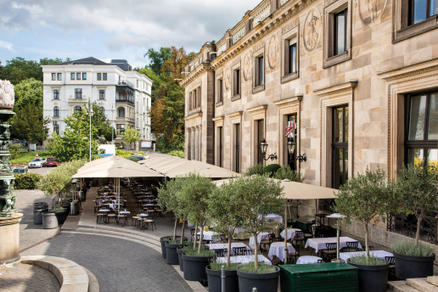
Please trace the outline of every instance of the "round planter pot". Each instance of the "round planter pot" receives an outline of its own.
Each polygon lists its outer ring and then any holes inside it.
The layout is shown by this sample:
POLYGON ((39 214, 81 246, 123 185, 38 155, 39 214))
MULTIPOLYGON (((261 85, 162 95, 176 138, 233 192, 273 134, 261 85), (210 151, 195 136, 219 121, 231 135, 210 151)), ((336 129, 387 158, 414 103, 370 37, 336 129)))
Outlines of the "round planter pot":
POLYGON ((424 257, 410 256, 398 254, 394 252, 395 258, 395 274, 398 279, 403 280, 408 278, 412 278, 425 277, 433 275, 433 264, 435 259, 434 255, 430 257, 424 257))
MULTIPOLYGON (((209 265, 208 267, 207 265, 206 270, 208 281, 208 291, 211 292, 221 292, 221 270, 211 270, 209 265)), ((238 292, 239 290, 239 285, 238 280, 237 271, 227 270, 225 270, 225 291, 230 292, 238 292)))
POLYGON ((361 265, 352 263, 348 260, 348 264, 358 268, 359 292, 387 292, 388 273, 388 269, 389 265, 385 264, 386 265, 361 265))
POLYGON ((199 281, 202 283, 206 283, 207 281, 207 276, 205 268, 209 264, 212 257, 208 257, 194 256, 183 255, 184 277, 185 280, 194 281, 199 281))
POLYGON ((171 265, 178 265, 179 263, 178 255, 177 252, 177 248, 182 247, 182 245, 180 244, 170 244, 169 242, 165 242, 166 254, 167 263, 171 265))
POLYGON ((33 223, 36 225, 41 225, 42 223, 42 214, 45 212, 47 212, 47 209, 46 209, 40 208, 42 209, 34 209, 33 214, 33 223))
POLYGON ((275 267, 276 271, 271 273, 262 274, 242 272, 238 268, 237 272, 239 285, 239 291, 252 291, 253 287, 257 287, 257 291, 270 292, 277 292, 278 288, 279 267, 275 267))
POLYGON ((182 255, 183 257, 184 251, 182 249, 178 248, 177 247, 178 260, 180 268, 180 271, 183 271, 183 260, 182 255))
POLYGON ((48 229, 50 229, 58 227, 58 221, 56 216, 55 213, 52 212, 42 213, 42 220, 43 228, 48 229))
POLYGON ((58 221, 58 224, 61 225, 64 223, 67 218, 68 214, 68 211, 65 209, 59 209, 61 210, 56 210, 55 213, 56 217, 58 221))

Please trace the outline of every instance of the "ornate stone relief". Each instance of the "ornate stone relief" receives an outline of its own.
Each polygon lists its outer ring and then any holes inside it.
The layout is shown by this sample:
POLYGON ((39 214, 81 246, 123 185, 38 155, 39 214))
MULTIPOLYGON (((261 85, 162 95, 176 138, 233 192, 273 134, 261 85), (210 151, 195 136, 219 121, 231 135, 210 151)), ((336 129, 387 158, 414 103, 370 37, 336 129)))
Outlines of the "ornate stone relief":
POLYGON ((384 12, 388 4, 388 0, 370 0, 366 1, 360 0, 356 0, 355 2, 358 9, 360 18, 363 23, 367 25, 377 20, 384 12))
POLYGON ((231 70, 229 67, 225 69, 225 88, 228 90, 230 88, 231 84, 231 70))
POLYGON ((268 59, 269 67, 274 70, 277 65, 279 60, 279 49, 278 38, 276 34, 274 34, 270 39, 268 43, 268 59))
POLYGON ((303 41, 305 48, 309 51, 314 50, 318 45, 320 41, 322 33, 322 22, 323 22, 322 18, 321 13, 317 8, 312 8, 308 13, 306 17, 303 29, 303 41))
POLYGON ((251 75, 251 59, 249 51, 243 58, 243 76, 245 81, 249 80, 251 75))

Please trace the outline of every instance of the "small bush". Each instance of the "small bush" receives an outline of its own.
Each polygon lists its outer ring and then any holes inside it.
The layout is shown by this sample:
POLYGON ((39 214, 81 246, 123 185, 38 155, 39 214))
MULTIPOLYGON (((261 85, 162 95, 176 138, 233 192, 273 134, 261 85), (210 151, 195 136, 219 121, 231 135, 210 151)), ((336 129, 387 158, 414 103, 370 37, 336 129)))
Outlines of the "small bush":
POLYGON ((277 170, 281 168, 282 167, 278 164, 270 164, 264 167, 264 173, 269 175, 271 178, 275 174, 277 170))
POLYGON ((256 269, 253 262, 251 263, 239 265, 238 269, 243 272, 260 274, 271 273, 275 272, 276 270, 274 266, 271 266, 263 263, 259 263, 258 268, 259 269, 256 269))
POLYGON ((401 241, 397 243, 396 243, 391 246, 394 252, 398 254, 409 256, 426 257, 430 257, 434 255, 434 253, 433 249, 423 244, 419 243, 417 247, 415 248, 414 242, 406 241, 401 241))
POLYGON ((21 145, 14 144, 10 144, 8 148, 11 155, 11 159, 13 159, 17 158, 18 155, 22 152, 22 148, 21 145))
POLYGON ((168 153, 165 153, 172 156, 181 157, 179 158, 184 158, 185 156, 184 151, 180 150, 171 150, 173 151, 169 151, 168 153))
POLYGON ((116 151, 116 155, 120 157, 128 158, 128 157, 132 156, 132 152, 126 151, 121 149, 117 149, 116 151))
POLYGON ((237 270, 237 267, 241 264, 237 263, 231 263, 229 267, 227 267, 225 263, 211 262, 210 265, 211 270, 220 271, 222 266, 226 267, 225 268, 225 270, 233 271, 237 270))
POLYGON ((371 256, 367 259, 365 255, 363 256, 358 256, 349 258, 349 261, 354 264, 371 266, 382 265, 386 265, 386 263, 384 260, 374 257, 371 256))
POLYGON ((300 173, 296 171, 292 171, 289 167, 280 167, 275 173, 273 177, 277 179, 283 180, 284 179, 288 179, 291 181, 302 182, 303 180, 303 178, 300 173))
POLYGON ((17 189, 24 189, 29 190, 36 189, 39 182, 42 177, 41 175, 34 173, 27 173, 25 174, 16 174, 15 177, 15 184, 14 188, 17 189))
POLYGON ((255 175, 263 175, 264 173, 264 168, 262 164, 257 164, 248 168, 245 174, 248 176, 255 175))
POLYGON ((199 254, 197 250, 190 249, 186 251, 185 250, 185 255, 190 256, 208 257, 213 257, 215 254, 216 253, 212 250, 207 249, 203 248, 202 247, 200 251, 199 254))

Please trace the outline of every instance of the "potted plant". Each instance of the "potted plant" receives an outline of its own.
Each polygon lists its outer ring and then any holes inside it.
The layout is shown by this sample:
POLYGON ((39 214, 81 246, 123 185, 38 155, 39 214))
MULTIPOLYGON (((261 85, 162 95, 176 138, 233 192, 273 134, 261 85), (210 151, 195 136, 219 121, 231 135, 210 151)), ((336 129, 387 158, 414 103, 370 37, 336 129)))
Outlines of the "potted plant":
MULTIPOLYGON (((232 181, 228 184, 223 184, 209 195, 208 212, 210 218, 215 224, 215 230, 225 235, 228 244, 225 271, 225 291, 230 292, 238 291, 239 287, 238 285, 237 268, 237 264, 230 264, 231 248, 232 244, 231 243, 234 233, 236 227, 243 225, 244 218, 241 209, 238 190, 235 183, 232 181)), ((208 280, 208 288, 210 292, 221 292, 221 268, 222 264, 212 262, 206 269, 208 280)))
MULTIPOLYGON (((181 202, 185 205, 189 220, 201 228, 200 236, 197 247, 196 246, 196 240, 194 244, 196 248, 191 250, 186 251, 183 255, 184 279, 194 281, 207 282, 207 277, 205 268, 209 263, 215 252, 202 248, 203 235, 204 227, 207 222, 208 198, 210 193, 214 190, 215 186, 209 179, 193 174, 191 174, 185 178, 181 191, 181 202)), ((197 230, 195 230, 195 239, 196 235, 197 230)))
POLYGON ((387 290, 388 270, 388 264, 383 260, 376 258, 370 257, 368 240, 369 232, 368 226, 373 219, 375 223, 379 219, 379 215, 383 216, 388 209, 393 201, 391 187, 387 185, 384 171, 378 169, 374 171, 367 169, 364 174, 359 174, 355 177, 348 180, 346 184, 342 185, 336 199, 336 211, 347 217, 347 222, 353 219, 358 221, 363 224, 365 231, 365 248, 366 252, 365 256, 357 257, 352 257, 347 262, 359 269, 359 291, 383 292, 387 290))
POLYGON ((254 263, 251 263, 238 266, 237 271, 239 286, 239 291, 251 291, 254 286, 260 291, 269 292, 276 292, 278 287, 279 268, 275 266, 270 266, 258 263, 258 254, 257 234, 264 229, 264 216, 271 213, 277 213, 281 212, 284 202, 281 198, 282 187, 280 186, 280 182, 268 178, 267 176, 254 175, 250 177, 240 177, 233 182, 237 193, 237 198, 243 218, 243 226, 254 238, 255 245, 254 258, 254 263))
POLYGON ((398 243, 392 246, 395 256, 395 273, 397 278, 401 279, 421 277, 429 276, 433 274, 433 264, 435 257, 432 249, 428 248, 419 242, 420 238, 421 224, 427 211, 436 209, 438 205, 438 170, 437 166, 430 165, 426 166, 418 164, 404 167, 396 184, 396 192, 398 195, 398 200, 403 203, 398 206, 398 211, 408 214, 416 214, 417 222, 416 234, 414 243, 410 242, 404 242, 398 243))

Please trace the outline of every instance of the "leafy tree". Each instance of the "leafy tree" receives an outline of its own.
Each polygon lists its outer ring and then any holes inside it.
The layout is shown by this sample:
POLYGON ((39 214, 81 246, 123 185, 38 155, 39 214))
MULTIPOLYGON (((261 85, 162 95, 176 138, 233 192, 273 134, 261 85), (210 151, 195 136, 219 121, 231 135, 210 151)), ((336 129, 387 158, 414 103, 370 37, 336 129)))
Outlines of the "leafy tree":
POLYGON ((221 233, 226 235, 228 243, 227 264, 226 262, 228 268, 230 265, 231 241, 236 227, 243 225, 245 218, 241 211, 239 192, 232 180, 229 184, 224 184, 212 192, 209 197, 208 206, 208 213, 211 220, 215 222, 215 230, 217 230, 221 233))
POLYGON ((26 79, 33 78, 42 81, 42 71, 39 63, 35 61, 28 60, 18 57, 11 60, 6 61, 6 65, 4 67, 0 67, 0 79, 8 80, 15 85, 22 81, 26 79))
POLYGON ((386 182, 385 172, 379 169, 374 171, 367 169, 364 174, 359 174, 355 177, 348 180, 346 184, 342 185, 336 199, 336 211, 344 215, 349 219, 353 219, 357 220, 363 224, 365 228, 365 236, 366 256, 367 260, 369 258, 368 231, 368 225, 373 219, 378 220, 378 215, 382 216, 389 210, 393 208, 392 204, 395 202, 391 188, 386 182))
POLYGON ((162 47, 157 51, 151 48, 151 49, 147 50, 149 51, 144 55, 147 56, 150 60, 149 68, 157 75, 161 74, 161 72, 163 65, 166 60, 170 59, 171 53, 171 49, 167 47, 162 47))
POLYGON ((124 132, 122 134, 122 139, 132 146, 132 144, 136 143, 136 142, 140 141, 141 137, 141 136, 138 130, 129 126, 128 126, 124 132))
POLYGON ((15 99, 14 110, 16 114, 11 120, 11 135, 13 138, 24 139, 31 143, 36 143, 44 141, 47 136, 47 130, 46 126, 49 121, 43 118, 43 86, 41 81, 31 78, 22 81, 14 87, 15 95, 15 99))
POLYGON ((415 214, 417 218, 417 227, 414 247, 417 248, 419 243, 421 224, 427 211, 434 210, 438 207, 438 167, 432 164, 425 166, 421 164, 416 164, 404 168, 396 184, 396 192, 398 196, 398 202, 402 203, 398 207, 398 211, 408 214, 415 214))
POLYGON ((248 177, 241 177, 232 181, 230 184, 232 184, 237 194, 236 198, 240 207, 241 214, 244 218, 244 223, 242 227, 244 227, 253 235, 255 244, 255 259, 254 266, 257 271, 258 267, 258 253, 257 234, 263 229, 264 223, 264 216, 268 214, 281 212, 284 202, 281 198, 282 188, 279 181, 270 180, 267 176, 256 175, 248 177))

